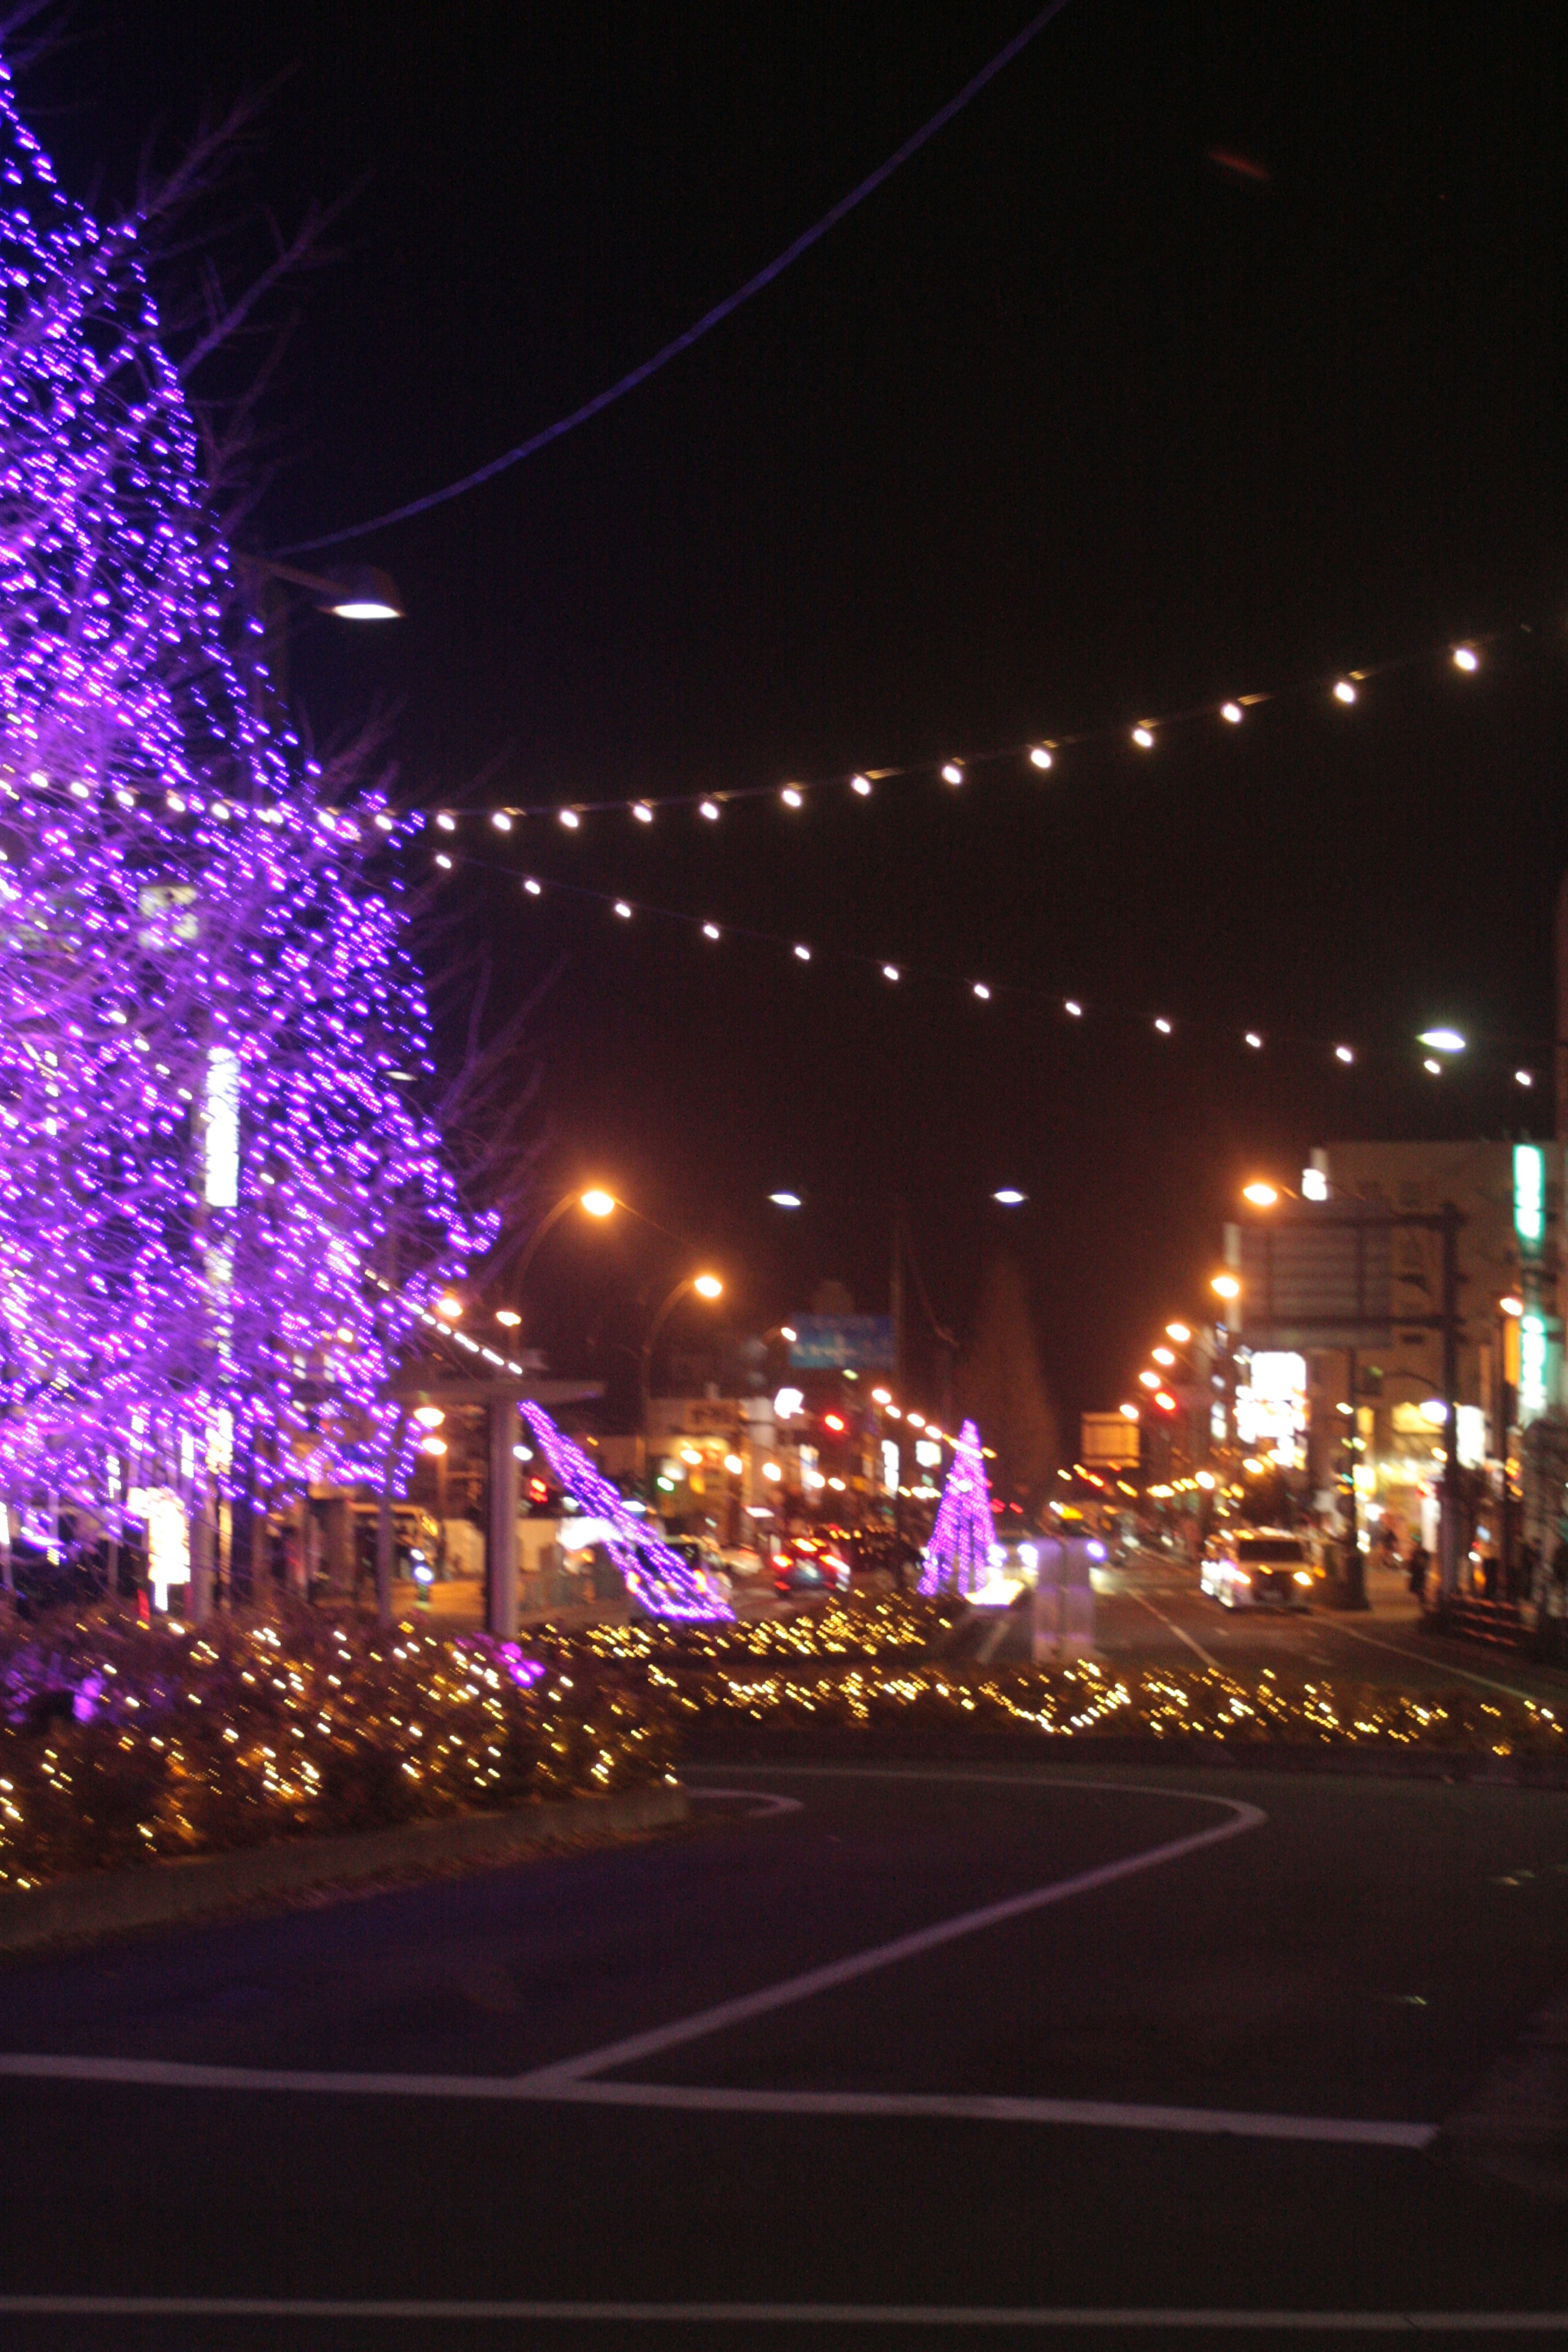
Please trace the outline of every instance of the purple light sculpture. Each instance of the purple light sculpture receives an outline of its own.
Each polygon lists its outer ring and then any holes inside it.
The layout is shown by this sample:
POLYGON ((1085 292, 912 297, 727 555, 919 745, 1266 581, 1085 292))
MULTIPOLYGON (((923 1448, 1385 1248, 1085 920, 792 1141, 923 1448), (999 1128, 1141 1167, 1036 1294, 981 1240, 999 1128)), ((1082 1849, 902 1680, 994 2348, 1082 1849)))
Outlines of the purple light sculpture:
POLYGON ((323 1475, 374 1475, 393 1421, 380 1397, 420 1310, 489 1239, 484 1223, 467 1218, 416 1084, 434 1070, 425 992, 403 943, 404 916, 374 861, 409 830, 349 760, 322 768, 270 719, 258 636, 205 499, 195 432, 147 287, 136 217, 103 227, 61 193, 0 68, 0 1500, 84 1508, 114 1524, 132 1487, 174 1486, 195 1509, 242 1485, 258 1496, 323 1475))
POLYGON ((991 1548, 995 1537, 979 1433, 974 1422, 966 1420, 954 1444, 953 1456, 924 1558, 918 1591, 929 1596, 945 1589, 965 1595, 988 1582, 991 1548))
POLYGON ((556 1481, 586 1513, 614 1528, 616 1537, 606 1545, 634 1599, 650 1614, 665 1618, 711 1622, 733 1619, 731 1604, 709 1593, 691 1569, 630 1511, 623 1496, 536 1403, 522 1402, 519 1410, 556 1481))

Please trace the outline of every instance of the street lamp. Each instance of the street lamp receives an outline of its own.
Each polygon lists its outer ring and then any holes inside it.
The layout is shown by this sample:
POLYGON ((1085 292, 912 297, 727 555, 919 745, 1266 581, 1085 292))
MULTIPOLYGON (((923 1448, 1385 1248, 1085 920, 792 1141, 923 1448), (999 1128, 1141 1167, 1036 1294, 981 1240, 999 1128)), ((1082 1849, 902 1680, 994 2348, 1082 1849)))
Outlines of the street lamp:
POLYGON ((663 1326, 678 1302, 689 1292, 711 1303, 723 1295, 723 1282, 710 1271, 683 1277, 668 1293, 652 1320, 641 1349, 639 1359, 639 1386, 641 1454, 641 1482, 646 1489, 647 1472, 647 1452, 651 1407, 651 1365, 654 1348, 663 1326))
POLYGON ((1240 1298, 1242 1286, 1238 1278, 1232 1274, 1222 1272, 1211 1277, 1210 1287, 1216 1296, 1229 1303, 1240 1298))
MULTIPOLYGON (((513 1277, 513 1285, 521 1301, 526 1277, 540 1244, 560 1219, 574 1206, 580 1206, 588 1216, 601 1222, 608 1218, 620 1204, 615 1194, 603 1187, 594 1185, 584 1190, 566 1192, 557 1201, 529 1238, 513 1277)), ((519 1328, 523 1318, 516 1308, 498 1309, 497 1320, 510 1328, 519 1328)))
POLYGON ((1279 1189, 1271 1183, 1265 1181, 1255 1181, 1243 1187, 1243 1198, 1254 1206, 1262 1209, 1268 1209, 1277 1205, 1280 1196, 1279 1189))

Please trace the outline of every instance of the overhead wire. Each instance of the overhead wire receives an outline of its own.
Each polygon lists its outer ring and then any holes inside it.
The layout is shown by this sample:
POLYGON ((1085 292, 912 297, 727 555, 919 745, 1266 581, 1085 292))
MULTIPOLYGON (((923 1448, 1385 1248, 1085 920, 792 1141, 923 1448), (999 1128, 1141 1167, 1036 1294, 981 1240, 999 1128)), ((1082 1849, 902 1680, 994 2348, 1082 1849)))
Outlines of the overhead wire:
POLYGON ((1051 0, 947 102, 886 160, 759 271, 643 362, 573 411, 459 479, 360 523, 276 550, 282 556, 316 552, 341 545, 437 508, 479 488, 602 413, 650 379, 769 286, 884 184, 979 95, 1046 27, 1067 5, 1067 0, 1051 0))

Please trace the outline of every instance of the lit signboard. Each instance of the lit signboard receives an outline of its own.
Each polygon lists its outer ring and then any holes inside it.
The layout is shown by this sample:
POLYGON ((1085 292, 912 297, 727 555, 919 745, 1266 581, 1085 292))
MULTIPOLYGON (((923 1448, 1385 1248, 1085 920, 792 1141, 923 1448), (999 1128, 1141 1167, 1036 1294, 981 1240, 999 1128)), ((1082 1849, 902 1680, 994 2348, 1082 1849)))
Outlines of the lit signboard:
POLYGON ((1523 1144, 1513 1147, 1514 1226, 1521 1255, 1533 1257, 1541 1255, 1545 1231, 1545 1176, 1543 1150, 1538 1146, 1523 1144))

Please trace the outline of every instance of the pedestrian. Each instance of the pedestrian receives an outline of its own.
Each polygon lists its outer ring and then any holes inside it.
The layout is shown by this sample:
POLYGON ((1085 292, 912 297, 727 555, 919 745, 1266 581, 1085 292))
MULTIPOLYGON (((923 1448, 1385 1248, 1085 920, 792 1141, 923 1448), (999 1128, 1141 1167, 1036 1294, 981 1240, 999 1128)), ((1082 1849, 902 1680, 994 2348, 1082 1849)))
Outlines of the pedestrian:
POLYGON ((1407 1585, 1412 1596, 1424 1602, 1430 1565, 1430 1556, 1417 1537, 1414 1541, 1405 1563, 1407 1585))

